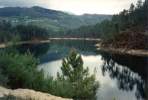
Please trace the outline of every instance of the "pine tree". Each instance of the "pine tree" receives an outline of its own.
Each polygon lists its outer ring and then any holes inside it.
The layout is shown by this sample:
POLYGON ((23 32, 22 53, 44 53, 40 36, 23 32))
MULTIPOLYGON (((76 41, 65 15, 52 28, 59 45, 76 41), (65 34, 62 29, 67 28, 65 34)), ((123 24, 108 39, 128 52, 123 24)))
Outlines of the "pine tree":
POLYGON ((137 8, 141 8, 143 4, 142 0, 138 0, 137 4, 137 8))
POLYGON ((132 3, 130 6, 129 13, 132 13, 134 11, 135 7, 136 6, 132 3))
MULTIPOLYGON (((71 97, 77 100, 95 100, 95 98, 96 92, 99 86, 99 85, 97 81, 95 81, 95 76, 93 75, 90 76, 89 74, 89 70, 88 68, 84 69, 83 65, 83 61, 81 56, 74 50, 73 50, 67 58, 63 59, 62 68, 61 66, 62 74, 60 77, 61 80, 63 77, 63 81, 65 81, 65 80, 70 82, 73 88, 71 89, 73 92, 73 97, 71 97)), ((59 75, 58 76, 59 78, 59 75)))

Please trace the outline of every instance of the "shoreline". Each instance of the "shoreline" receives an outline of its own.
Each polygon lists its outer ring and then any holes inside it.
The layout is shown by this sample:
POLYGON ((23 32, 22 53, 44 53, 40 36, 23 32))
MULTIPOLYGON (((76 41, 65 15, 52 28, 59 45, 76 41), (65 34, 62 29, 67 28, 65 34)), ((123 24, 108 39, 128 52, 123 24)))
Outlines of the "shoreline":
POLYGON ((0 100, 4 99, 5 100, 5 98, 10 97, 8 96, 12 96, 12 99, 11 100, 14 98, 17 98, 14 100, 74 100, 72 99, 64 98, 52 95, 48 93, 37 91, 36 91, 32 89, 20 89, 22 88, 18 89, 8 89, 4 87, 0 86, 0 100))
POLYGON ((101 41, 101 39, 97 38, 47 38, 50 40, 80 40, 93 41, 101 41))
MULTIPOLYGON (((36 40, 24 41, 20 41, 14 44, 16 45, 27 44, 39 44, 42 43, 40 44, 45 43, 50 43, 50 41, 55 40, 79 40, 92 41, 101 41, 101 39, 97 38, 49 38, 46 40, 36 40)), ((5 48, 12 45, 15 45, 11 43, 12 42, 8 42, 6 43, 0 43, 0 48, 5 48)))
POLYGON ((42 43, 40 44, 46 43, 50 43, 50 40, 33 40, 35 41, 31 40, 33 41, 20 41, 18 42, 13 44, 12 42, 2 43, 0 44, 0 48, 5 48, 9 46, 16 45, 29 44, 38 44, 42 43))
POLYGON ((125 54, 135 56, 139 56, 144 57, 148 56, 148 50, 140 49, 131 49, 119 48, 105 47, 101 47, 101 44, 98 44, 94 45, 98 48, 96 49, 99 50, 112 53, 112 54, 116 54, 125 55, 125 54))

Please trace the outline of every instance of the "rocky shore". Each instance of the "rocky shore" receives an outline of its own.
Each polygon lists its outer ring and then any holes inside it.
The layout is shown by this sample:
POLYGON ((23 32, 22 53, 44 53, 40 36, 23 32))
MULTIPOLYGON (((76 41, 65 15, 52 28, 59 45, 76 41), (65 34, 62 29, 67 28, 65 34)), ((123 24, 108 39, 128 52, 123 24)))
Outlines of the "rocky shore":
POLYGON ((45 93, 43 93, 41 92, 28 89, 18 89, 14 90, 8 89, 5 88, 0 86, 0 100, 9 100, 11 99, 9 98, 14 98, 10 100, 72 100, 73 99, 68 99, 60 97, 55 96, 45 93))
POLYGON ((98 50, 103 50, 101 51, 109 52, 113 54, 117 54, 124 55, 124 54, 136 56, 148 56, 148 50, 143 50, 141 49, 137 50, 139 49, 135 50, 137 49, 131 49, 119 48, 105 47, 101 47, 101 45, 99 44, 94 45, 96 46, 98 50))

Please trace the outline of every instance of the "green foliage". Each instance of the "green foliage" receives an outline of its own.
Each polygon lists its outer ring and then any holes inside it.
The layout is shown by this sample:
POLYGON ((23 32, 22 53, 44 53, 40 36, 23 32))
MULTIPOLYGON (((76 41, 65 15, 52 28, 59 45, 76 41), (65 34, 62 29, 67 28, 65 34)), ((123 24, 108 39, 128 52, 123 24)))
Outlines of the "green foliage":
POLYGON ((12 27, 10 23, 4 20, 1 21, 0 19, 0 42, 6 42, 12 39, 13 34, 11 32, 12 27))
POLYGON ((17 42, 19 40, 25 41, 29 40, 40 39, 47 39, 49 36, 49 34, 46 29, 44 29, 34 25, 21 25, 13 26, 10 24, 11 23, 4 20, 0 21, 0 42, 6 42, 4 43, 12 41, 10 42, 17 42))
POLYGON ((6 85, 8 81, 8 77, 3 75, 1 71, 2 71, 0 68, 0 85, 6 86, 6 85))
POLYGON ((54 95, 63 97, 68 98, 73 98, 73 94, 74 96, 73 92, 74 93, 72 89, 72 85, 69 81, 60 79, 61 78, 59 78, 54 80, 49 84, 50 90, 49 88, 49 93, 50 93, 54 95))
POLYGON ((82 26, 76 29, 73 29, 66 31, 64 35, 62 36, 65 37, 74 37, 81 38, 79 37, 88 38, 95 38, 93 37, 97 38, 100 37, 100 33, 99 35, 100 32, 98 26, 98 24, 97 24, 93 26, 92 25, 84 26, 82 26))
POLYGON ((4 76, 5 74, 8 78, 9 82, 8 81, 7 85, 14 88, 23 87, 31 87, 32 84, 28 84, 31 83, 28 81, 32 81, 34 77, 33 77, 36 72, 35 71, 35 70, 37 63, 35 59, 34 59, 32 55, 28 54, 22 55, 10 53, 2 52, 0 52, 0 67, 4 76), (31 70, 34 73, 30 73, 31 70))
POLYGON ((118 34, 119 30, 119 27, 117 23, 107 20, 106 20, 101 23, 99 29, 100 27, 100 33, 103 33, 101 38, 105 40, 109 39, 113 39, 116 34, 118 34))
POLYGON ((28 52, 28 53, 23 54, 19 54, 17 51, 13 50, 6 50, 4 51, 0 51, 0 85, 6 86, 7 87, 16 89, 17 88, 27 88, 50 93, 51 85, 49 88, 49 83, 50 85, 53 81, 52 76, 50 79, 50 77, 46 79, 44 78, 44 74, 42 70, 40 71, 37 70, 38 61, 37 59, 33 57, 33 55, 28 52))
POLYGON ((15 32, 16 30, 16 32, 21 38, 21 40, 26 40, 41 39, 47 39, 49 35, 47 31, 44 29, 34 25, 19 25, 15 27, 14 30, 15 32))
POLYGON ((98 82, 96 82, 95 77, 95 75, 91 75, 90 77, 89 73, 89 69, 87 67, 86 70, 83 66, 83 61, 81 57, 76 51, 72 51, 68 57, 64 59, 63 58, 62 68, 61 66, 62 74, 63 75, 58 74, 58 80, 62 81, 62 82, 66 82, 66 85, 65 83, 63 84, 63 88, 67 89, 67 91, 65 90, 64 89, 65 94, 66 92, 69 93, 70 97, 71 97, 77 100, 94 100, 95 98, 96 92, 99 86, 98 82), (70 88, 68 89, 66 88, 70 88))
POLYGON ((136 6, 133 4, 132 3, 129 9, 130 10, 124 10, 117 15, 114 15, 112 18, 112 20, 106 20, 101 23, 99 28, 100 32, 102 35, 102 39, 105 40, 112 40, 110 39, 114 40, 117 35, 120 35, 120 33, 125 32, 129 32, 129 34, 132 32, 136 32, 143 31, 145 30, 148 24, 147 21, 148 23, 148 13, 147 15, 148 9, 148 5, 147 0, 146 0, 143 2, 140 0, 138 1, 136 6))

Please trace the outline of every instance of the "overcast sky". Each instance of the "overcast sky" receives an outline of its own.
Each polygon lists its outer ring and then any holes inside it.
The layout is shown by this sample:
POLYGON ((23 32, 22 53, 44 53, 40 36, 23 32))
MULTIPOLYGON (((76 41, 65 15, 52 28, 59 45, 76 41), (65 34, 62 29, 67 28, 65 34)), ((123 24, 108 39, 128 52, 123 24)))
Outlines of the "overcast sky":
POLYGON ((124 9, 128 9, 131 3, 135 3, 134 4, 138 1, 136 0, 0 0, 0 7, 10 6, 12 7, 17 6, 24 7, 37 6, 41 6, 46 8, 58 10, 65 11, 70 13, 79 14, 79 15, 82 14, 86 13, 93 14, 113 14, 118 13, 124 9))

